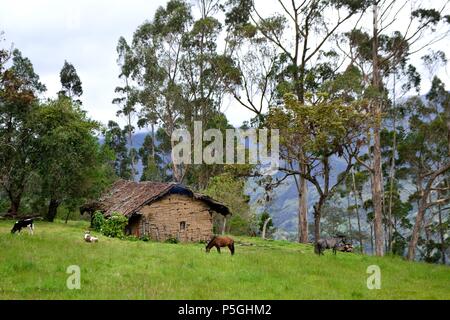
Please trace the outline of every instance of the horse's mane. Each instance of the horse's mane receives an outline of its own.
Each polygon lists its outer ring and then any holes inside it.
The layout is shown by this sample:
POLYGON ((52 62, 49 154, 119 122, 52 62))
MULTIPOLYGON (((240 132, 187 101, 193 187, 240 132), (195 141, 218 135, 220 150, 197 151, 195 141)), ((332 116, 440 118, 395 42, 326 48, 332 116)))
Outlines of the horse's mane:
POLYGON ((215 234, 207 244, 208 247, 211 243, 213 243, 213 242, 217 237, 215 234))

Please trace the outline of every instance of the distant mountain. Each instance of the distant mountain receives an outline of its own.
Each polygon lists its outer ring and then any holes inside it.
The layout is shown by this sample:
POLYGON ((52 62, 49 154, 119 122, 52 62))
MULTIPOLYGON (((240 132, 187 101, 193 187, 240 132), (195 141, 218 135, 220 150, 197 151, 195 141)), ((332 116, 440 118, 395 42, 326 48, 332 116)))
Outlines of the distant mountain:
MULTIPOLYGON (((278 187, 273 191, 273 198, 269 203, 265 203, 265 196, 263 188, 259 187, 254 178, 249 178, 246 185, 246 192, 250 197, 250 204, 251 208, 256 214, 260 214, 266 210, 272 217, 274 226, 278 229, 275 235, 275 239, 293 239, 297 237, 298 229, 298 194, 295 182, 293 177, 289 177, 278 187)), ((311 224, 314 220, 313 213, 313 206, 318 199, 318 195, 314 187, 309 184, 308 194, 309 214, 308 219, 311 224)), ((336 175, 345 170, 345 163, 341 160, 337 158, 333 160, 333 172, 335 176, 332 176, 332 184, 336 179, 336 175)), ((144 142, 147 132, 139 132, 133 135, 133 147, 137 149, 141 148, 144 142)), ((403 189, 401 193, 402 200, 406 200, 409 195, 414 192, 414 186, 405 181, 403 184, 403 189)), ((363 199, 366 200, 371 197, 370 184, 368 183, 364 188, 363 199)), ((142 162, 139 160, 137 167, 137 175, 136 180, 139 180, 143 170, 142 162)), ((365 217, 362 217, 362 226, 367 232, 370 228, 365 221, 365 217)), ((279 172, 272 177, 283 178, 283 173, 279 172)), ((346 206, 336 202, 336 206, 342 206, 346 208, 346 206)), ((352 223, 356 229, 356 218, 352 223)), ((100 138, 101 143, 104 141, 100 138)))

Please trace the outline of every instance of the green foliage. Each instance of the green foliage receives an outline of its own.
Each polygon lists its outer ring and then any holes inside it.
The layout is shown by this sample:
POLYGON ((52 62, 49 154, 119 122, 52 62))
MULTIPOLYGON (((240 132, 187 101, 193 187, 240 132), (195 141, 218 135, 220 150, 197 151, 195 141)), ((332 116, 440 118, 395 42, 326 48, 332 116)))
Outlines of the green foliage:
POLYGON ((114 238, 120 238, 120 239, 124 238, 124 230, 128 223, 128 219, 123 215, 122 214, 117 212, 113 212, 110 217, 105 220, 102 226, 101 232, 106 236, 114 238))
POLYGON ((23 57, 20 51, 16 49, 12 52, 2 50, 0 56, 0 80, 0 164, 1 184, 9 199, 10 203, 10 214, 17 214, 23 197, 28 180, 32 177, 32 173, 35 159, 36 151, 31 142, 34 138, 34 133, 30 128, 30 123, 33 118, 34 112, 39 108, 38 95, 46 90, 45 86, 41 83, 39 77, 35 72, 31 61, 27 58, 23 57), (6 69, 6 60, 12 57, 12 65, 6 69))
POLYGON ((302 148, 311 158, 315 158, 323 156, 330 156, 334 154, 341 156, 344 151, 345 147, 355 142, 362 125, 365 118, 361 111, 363 102, 359 101, 345 104, 343 100, 337 99, 330 100, 325 93, 321 95, 314 105, 300 103, 294 95, 290 94, 285 96, 285 103, 283 108, 272 108, 269 113, 268 120, 268 124, 273 128, 280 128, 280 144, 289 148, 296 145, 294 141, 300 139, 303 141, 302 148))
MULTIPOLYGON (((263 212, 260 216, 258 221, 259 231, 263 231, 264 224, 267 219, 271 217, 270 216, 268 212, 263 212)), ((273 231, 273 222, 271 218, 267 224, 266 228, 266 232, 271 231, 273 231)))
POLYGON ((224 5, 222 9, 226 10, 225 17, 226 15, 225 22, 229 29, 237 29, 242 26, 246 26, 249 25, 250 15, 252 10, 253 4, 253 0, 227 0, 224 5))
POLYGON ((158 145, 157 138, 159 136, 155 134, 155 142, 152 135, 148 134, 145 138, 141 148, 140 148, 138 152, 140 159, 142 159, 143 171, 140 180, 143 181, 156 181, 163 182, 168 180, 167 169, 164 164, 164 145, 160 143, 158 145))
MULTIPOLYGON (((255 217, 251 212, 248 203, 249 197, 244 194, 245 179, 236 177, 230 172, 226 172, 222 174, 211 178, 206 189, 201 192, 227 205, 232 213, 232 217, 227 217, 227 232, 239 235, 245 234, 247 235, 251 234, 253 230, 255 217)), ((215 231, 222 232, 223 217, 220 215, 217 215, 214 221, 215 231)))
POLYGON ((166 238, 165 243, 174 244, 178 244, 179 242, 179 240, 177 238, 171 237, 167 239, 166 238))
MULTIPOLYGON (((82 83, 78 75, 74 66, 70 62, 65 61, 63 67, 60 72, 60 78, 62 89, 58 94, 64 96, 68 97, 72 99, 79 97, 83 94, 82 83)), ((81 100, 77 100, 78 103, 81 103, 81 100)))
POLYGON ((407 242, 405 238, 399 233, 395 231, 392 236, 392 248, 391 250, 394 255, 396 255, 403 256, 405 252, 407 246, 407 242))
MULTIPOLYGON (((333 200, 328 201, 324 207, 322 212, 323 216, 322 229, 321 227, 322 233, 325 237, 336 237, 337 234, 344 233, 348 233, 347 220, 346 218, 348 214, 346 212, 343 208, 335 204, 334 198, 333 200)), ((353 236, 352 234, 348 236, 353 236)))
POLYGON ((109 152, 113 157, 113 162, 111 166, 114 171, 116 176, 125 179, 131 179, 131 160, 130 155, 127 148, 127 134, 126 130, 122 130, 119 125, 113 121, 109 121, 107 127, 108 128, 103 128, 103 134, 105 138, 103 148, 105 152, 109 152))
POLYGON ((92 222, 91 225, 94 230, 100 232, 101 232, 106 220, 102 212, 98 211, 97 211, 93 214, 92 218, 92 222))
MULTIPOLYGON (((87 118, 85 112, 79 109, 79 106, 66 97, 61 97, 57 100, 50 101, 40 107, 33 115, 33 119, 30 125, 35 138, 31 145, 33 146, 35 151, 33 155, 40 186, 39 190, 40 196, 49 199, 56 207, 64 201, 69 205, 76 206, 76 202, 83 202, 85 198, 98 196, 111 181, 111 177, 105 156, 101 149, 95 134, 99 127, 98 123, 87 118)), ((52 212, 50 206, 47 218, 51 221, 57 213, 54 206, 52 212)))

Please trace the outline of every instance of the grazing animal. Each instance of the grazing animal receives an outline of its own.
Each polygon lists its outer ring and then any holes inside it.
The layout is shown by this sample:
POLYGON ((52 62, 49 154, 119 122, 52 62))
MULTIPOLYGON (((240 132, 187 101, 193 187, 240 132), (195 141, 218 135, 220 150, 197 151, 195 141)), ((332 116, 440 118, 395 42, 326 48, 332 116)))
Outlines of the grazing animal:
POLYGON ((337 249, 340 251, 343 252, 353 252, 353 245, 349 243, 347 243, 337 249))
POLYGON ((17 232, 20 233, 22 229, 23 228, 28 227, 30 234, 33 234, 34 232, 34 218, 27 218, 29 219, 24 219, 16 221, 11 230, 12 235, 13 234, 17 232))
POLYGON ((86 231, 84 236, 84 240, 87 242, 91 242, 90 243, 94 242, 98 242, 98 238, 94 237, 90 235, 90 231, 86 231))
POLYGON ((332 249, 334 254, 336 254, 336 251, 340 248, 346 245, 345 238, 339 237, 339 238, 319 239, 315 244, 315 253, 319 255, 319 256, 324 254, 322 253, 327 249, 332 249))
POLYGON ((234 245, 234 241, 232 238, 224 236, 214 236, 209 242, 206 247, 206 252, 209 253, 212 247, 216 247, 217 250, 220 254, 220 248, 223 247, 228 247, 231 253, 231 255, 234 255, 235 250, 234 245))

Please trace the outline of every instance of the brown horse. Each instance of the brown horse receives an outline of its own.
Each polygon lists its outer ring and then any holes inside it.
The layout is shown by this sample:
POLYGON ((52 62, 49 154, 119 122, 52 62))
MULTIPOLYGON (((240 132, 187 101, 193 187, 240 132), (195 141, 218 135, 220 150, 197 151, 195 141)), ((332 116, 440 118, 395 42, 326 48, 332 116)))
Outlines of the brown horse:
POLYGON ((228 247, 232 256, 234 253, 234 241, 232 238, 224 236, 214 236, 207 245, 206 248, 206 252, 209 253, 209 252, 212 247, 216 247, 217 250, 220 254, 220 248, 223 247, 228 247))

